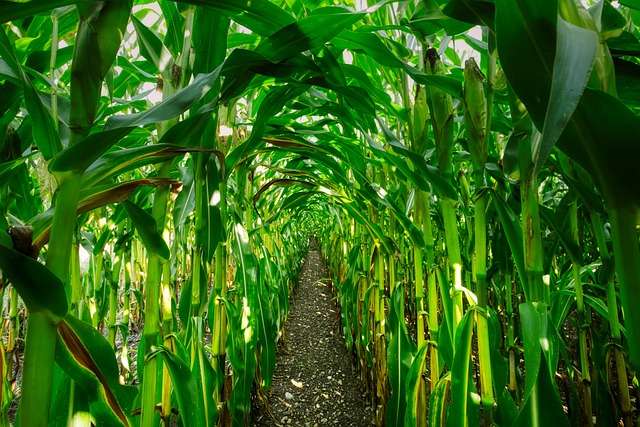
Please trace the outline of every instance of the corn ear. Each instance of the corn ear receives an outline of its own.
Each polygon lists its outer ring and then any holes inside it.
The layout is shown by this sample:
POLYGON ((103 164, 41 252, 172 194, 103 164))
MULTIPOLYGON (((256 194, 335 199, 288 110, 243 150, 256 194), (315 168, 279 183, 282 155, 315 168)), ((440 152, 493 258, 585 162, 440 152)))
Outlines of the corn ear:
POLYGON ((474 162, 478 167, 482 167, 486 161, 487 157, 487 145, 486 141, 488 132, 487 125, 487 101, 484 84, 484 77, 475 60, 472 58, 465 61, 464 76, 464 103, 465 107, 464 112, 466 130, 469 140, 469 148, 474 162))

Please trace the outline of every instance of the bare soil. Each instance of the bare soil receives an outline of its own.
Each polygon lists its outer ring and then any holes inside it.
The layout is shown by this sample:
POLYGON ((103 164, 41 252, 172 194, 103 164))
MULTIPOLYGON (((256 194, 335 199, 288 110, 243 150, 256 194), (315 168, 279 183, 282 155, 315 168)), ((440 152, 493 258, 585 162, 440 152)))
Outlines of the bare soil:
POLYGON ((329 282, 327 269, 316 246, 312 243, 301 272, 298 284, 291 299, 290 311, 279 346, 276 367, 271 388, 266 397, 254 412, 254 425, 259 427, 276 426, 370 426, 373 422, 374 411, 368 404, 367 394, 352 363, 352 356, 345 346, 340 329, 340 314, 329 282))

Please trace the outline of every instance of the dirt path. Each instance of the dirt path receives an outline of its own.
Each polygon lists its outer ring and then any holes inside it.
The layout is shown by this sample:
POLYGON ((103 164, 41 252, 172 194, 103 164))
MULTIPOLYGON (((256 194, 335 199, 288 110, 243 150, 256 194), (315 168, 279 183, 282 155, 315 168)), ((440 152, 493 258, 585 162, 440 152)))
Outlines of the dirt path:
POLYGON ((328 271, 313 243, 302 270, 299 283, 292 298, 289 316, 284 328, 285 334, 280 343, 272 386, 268 396, 268 408, 263 408, 255 417, 255 426, 368 426, 372 424, 373 413, 357 373, 351 364, 351 357, 345 347, 340 331, 340 321, 331 290, 327 284, 328 271))

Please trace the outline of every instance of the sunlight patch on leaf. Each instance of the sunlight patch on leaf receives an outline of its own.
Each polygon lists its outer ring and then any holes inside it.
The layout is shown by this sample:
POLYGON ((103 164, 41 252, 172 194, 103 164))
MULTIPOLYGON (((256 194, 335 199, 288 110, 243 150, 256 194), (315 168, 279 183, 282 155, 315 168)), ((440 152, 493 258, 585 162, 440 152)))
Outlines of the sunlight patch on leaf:
MULTIPOLYGON (((235 229, 237 236, 241 243, 246 244, 250 243, 249 242, 249 237, 247 231, 242 224, 237 223, 235 226, 235 229)), ((243 304, 244 306, 244 302, 243 300, 243 304)))
POLYGON ((220 191, 219 190, 215 190, 212 195, 210 201, 210 206, 216 206, 220 203, 221 197, 220 191))

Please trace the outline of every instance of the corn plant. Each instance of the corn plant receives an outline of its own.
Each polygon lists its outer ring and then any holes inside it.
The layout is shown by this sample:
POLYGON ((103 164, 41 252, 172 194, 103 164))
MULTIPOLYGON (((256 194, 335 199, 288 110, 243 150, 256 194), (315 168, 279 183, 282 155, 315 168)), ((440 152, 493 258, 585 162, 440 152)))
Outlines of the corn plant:
POLYGON ((446 426, 635 425, 640 361, 640 315, 633 303, 640 298, 639 193, 636 159, 640 157, 638 1, 632 0, 432 0, 377 3, 357 2, 237 0, 0 0, 0 279, 4 322, 0 330, 0 424, 26 426, 75 425, 141 426, 172 425, 252 425, 252 402, 264 400, 274 374, 278 341, 286 324, 290 298, 312 235, 320 242, 340 307, 341 331, 375 411, 376 426, 446 426))

